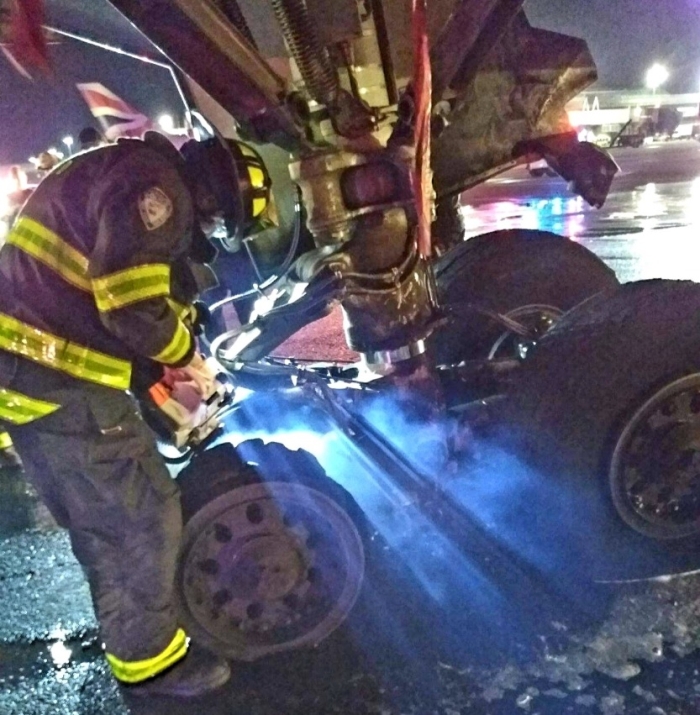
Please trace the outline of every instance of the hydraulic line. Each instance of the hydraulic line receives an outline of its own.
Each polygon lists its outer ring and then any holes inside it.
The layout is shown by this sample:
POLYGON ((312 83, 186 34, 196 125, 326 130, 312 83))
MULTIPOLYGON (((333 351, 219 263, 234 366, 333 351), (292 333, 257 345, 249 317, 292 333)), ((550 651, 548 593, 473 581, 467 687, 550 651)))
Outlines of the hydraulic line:
POLYGON ((312 98, 318 102, 330 107, 335 103, 340 88, 338 79, 326 48, 321 44, 315 25, 309 13, 304 0, 271 0, 272 7, 286 42, 312 98))
MULTIPOLYGON (((276 273, 260 284, 249 290, 222 299, 208 306, 210 311, 220 310, 225 304, 236 302, 250 297, 254 295, 261 296, 266 294, 264 292, 274 287, 277 282, 283 279, 293 260, 299 244, 302 220, 300 204, 298 200, 295 205, 295 220, 292 238, 289 249, 282 264, 276 269, 276 273)), ((255 272, 259 277, 260 271, 252 255, 250 256, 255 272)))

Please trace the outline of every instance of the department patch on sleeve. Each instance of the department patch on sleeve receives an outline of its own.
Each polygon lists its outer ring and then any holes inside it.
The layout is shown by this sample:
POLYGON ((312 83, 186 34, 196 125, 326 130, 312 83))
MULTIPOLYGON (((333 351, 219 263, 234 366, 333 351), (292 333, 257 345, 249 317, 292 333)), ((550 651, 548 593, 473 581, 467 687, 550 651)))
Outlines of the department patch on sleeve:
POLYGON ((171 200, 164 191, 157 187, 152 187, 143 193, 140 197, 138 202, 140 215, 147 230, 152 231, 164 225, 173 213, 173 205, 171 200))

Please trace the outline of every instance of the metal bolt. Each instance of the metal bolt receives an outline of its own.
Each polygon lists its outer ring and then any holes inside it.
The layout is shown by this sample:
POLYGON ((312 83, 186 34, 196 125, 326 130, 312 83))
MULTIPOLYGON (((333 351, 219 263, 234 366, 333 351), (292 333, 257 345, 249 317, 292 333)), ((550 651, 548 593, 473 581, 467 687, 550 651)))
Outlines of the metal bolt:
POLYGON ((214 559, 209 558, 205 560, 198 563, 198 568, 204 573, 211 576, 216 576, 219 572, 219 566, 218 562, 214 559))
POLYGON ((212 598, 213 602, 217 607, 221 607, 230 601, 232 597, 230 593, 226 588, 215 593, 212 598))
POLYGON ((250 523, 254 524, 258 524, 262 522, 264 518, 264 513, 262 507, 256 503, 251 503, 246 509, 246 517, 250 523))
POLYGON ((229 527, 223 524, 217 523, 214 526, 214 536, 215 540, 221 543, 226 543, 230 541, 234 537, 229 527))

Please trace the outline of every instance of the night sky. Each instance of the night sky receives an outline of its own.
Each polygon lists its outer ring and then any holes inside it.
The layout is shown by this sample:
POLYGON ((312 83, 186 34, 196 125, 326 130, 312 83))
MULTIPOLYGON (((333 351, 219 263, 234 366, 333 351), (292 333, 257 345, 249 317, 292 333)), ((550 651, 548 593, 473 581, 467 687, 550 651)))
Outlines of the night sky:
POLYGON ((697 92, 700 88, 700 0, 528 0, 525 7, 532 25, 581 37, 587 40, 598 67, 601 86, 608 88, 643 88, 645 72, 654 61, 666 64, 671 76, 665 88, 675 92, 697 92))
POLYGON ((5 57, 0 58, 0 165, 21 161, 51 146, 66 150, 61 141, 64 136, 71 135, 75 138, 83 127, 90 125, 98 127, 75 86, 79 82, 100 82, 134 106, 150 116, 156 117, 165 112, 174 113, 178 106, 177 95, 167 70, 151 66, 101 50, 81 45, 76 47, 70 42, 52 49, 51 54, 55 76, 47 78, 39 76, 33 81, 29 81, 7 66, 5 57))
MULTIPOLYGON (((67 40, 51 48, 55 76, 28 81, 12 70, 4 57, 0 57, 0 165, 20 161, 52 145, 59 145, 62 137, 68 134, 76 136, 82 127, 92 123, 92 118, 75 88, 77 82, 100 81, 139 109, 154 117, 163 112, 176 112, 179 104, 167 71, 67 40)), ((586 38, 598 64, 601 87, 632 88, 643 86, 645 70, 654 62, 663 62, 671 71, 668 90, 693 92, 700 90, 700 0, 528 0, 526 10, 533 25, 586 38)), ((98 36, 119 17, 113 11, 104 13, 102 0, 48 0, 50 17, 58 26, 60 17, 55 8, 67 9, 72 17, 79 16, 78 24, 70 27, 98 36)), ((133 49, 144 48, 143 40, 133 33, 133 49)), ((128 36, 121 22, 119 36, 128 36)))

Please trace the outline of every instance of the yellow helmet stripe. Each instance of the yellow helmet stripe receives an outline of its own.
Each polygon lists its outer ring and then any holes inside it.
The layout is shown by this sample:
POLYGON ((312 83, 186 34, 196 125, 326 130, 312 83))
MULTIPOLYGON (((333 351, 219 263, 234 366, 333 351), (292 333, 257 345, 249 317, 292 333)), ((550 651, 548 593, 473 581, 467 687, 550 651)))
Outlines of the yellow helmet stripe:
POLYGON ((259 189, 265 189, 265 176, 263 172, 260 168, 253 166, 249 166, 248 171, 250 182, 253 187, 259 189))
POLYGON ((56 272, 74 286, 82 290, 89 291, 91 286, 88 276, 89 259, 72 247, 55 233, 35 220, 22 216, 14 225, 7 237, 6 243, 15 246, 44 264, 56 272))
POLYGON ((253 200, 253 208, 252 212, 254 217, 260 216, 264 211, 267 205, 266 199, 257 198, 253 200))
MULTIPOLYGON (((4 388, 0 388, 0 418, 17 425, 22 425, 49 414, 60 408, 59 404, 41 400, 4 388)), ((0 441, 0 449, 6 448, 0 441)))
POLYGON ((170 292, 170 267, 166 264, 146 264, 126 269, 98 278, 93 278, 92 285, 97 306, 100 311, 105 312, 121 308, 137 302, 157 297, 167 297, 170 292))
POLYGON ((113 357, 99 351, 74 343, 32 326, 25 324, 10 316, 0 313, 0 348, 25 357, 45 366, 63 371, 75 377, 118 389, 129 389, 131 373, 131 365, 129 361, 113 357))
POLYGON ((161 653, 154 657, 138 661, 124 661, 111 654, 106 652, 106 658, 116 678, 123 683, 131 684, 140 683, 161 673, 184 658, 187 653, 189 640, 183 629, 178 629, 174 637, 170 643, 161 653))
POLYGON ((242 142, 236 142, 239 149, 244 156, 255 158, 258 159, 258 154, 253 148, 242 142))

